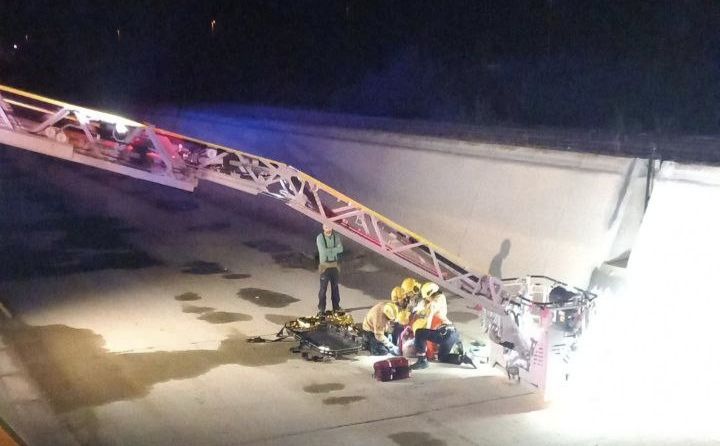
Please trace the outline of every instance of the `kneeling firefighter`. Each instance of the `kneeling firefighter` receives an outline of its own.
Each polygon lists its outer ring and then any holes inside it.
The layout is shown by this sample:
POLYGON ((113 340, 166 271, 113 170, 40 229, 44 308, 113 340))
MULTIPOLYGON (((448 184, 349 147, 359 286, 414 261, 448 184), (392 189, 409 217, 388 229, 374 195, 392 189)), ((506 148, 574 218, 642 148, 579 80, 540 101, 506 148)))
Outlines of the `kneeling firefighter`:
POLYGON ((400 348, 400 337, 405 327, 410 324, 410 321, 412 309, 410 306, 410 302, 407 294, 402 287, 395 287, 391 292, 391 302, 398 307, 398 314, 394 324, 393 325, 391 341, 400 348))
POLYGON ((427 282, 421 288, 421 294, 427 314, 425 327, 419 328, 415 331, 414 345, 418 359, 410 368, 415 370, 427 368, 429 364, 426 354, 428 341, 438 344, 438 361, 459 364, 467 362, 466 358, 462 353, 452 353, 454 347, 459 344, 460 338, 458 331, 447 317, 447 304, 445 296, 441 293, 438 285, 432 282, 427 282), (431 324, 434 318, 440 319, 441 324, 435 328, 431 328, 431 324))
POLYGON ((372 307, 364 319, 362 325, 365 339, 368 344, 371 354, 376 355, 384 355, 391 354, 396 356, 399 355, 399 348, 394 345, 391 340, 387 337, 387 333, 391 331, 398 318, 399 312, 397 305, 391 302, 380 302, 372 307))

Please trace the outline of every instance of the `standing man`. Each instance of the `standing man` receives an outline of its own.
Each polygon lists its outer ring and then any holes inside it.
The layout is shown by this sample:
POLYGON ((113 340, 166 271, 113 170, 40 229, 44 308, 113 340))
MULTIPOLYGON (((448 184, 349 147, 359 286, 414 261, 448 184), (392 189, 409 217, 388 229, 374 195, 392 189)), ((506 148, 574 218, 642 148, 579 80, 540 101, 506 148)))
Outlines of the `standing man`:
POLYGON ((340 299, 338 283, 339 277, 339 266, 338 264, 339 256, 343 251, 343 246, 340 236, 327 224, 323 224, 323 232, 317 236, 316 240, 319 256, 320 289, 318 296, 318 310, 320 315, 326 311, 326 296, 328 283, 330 283, 331 289, 331 299, 333 311, 340 311, 340 299))

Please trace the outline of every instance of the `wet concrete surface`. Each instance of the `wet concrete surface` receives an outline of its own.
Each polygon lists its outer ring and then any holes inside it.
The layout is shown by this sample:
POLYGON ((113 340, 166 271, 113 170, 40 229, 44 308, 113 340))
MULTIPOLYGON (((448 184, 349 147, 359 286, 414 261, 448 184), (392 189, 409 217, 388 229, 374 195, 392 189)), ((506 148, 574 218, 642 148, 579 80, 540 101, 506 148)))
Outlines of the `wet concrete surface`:
MULTIPOLYGON (((218 191, 203 194, 201 212, 187 210, 154 212, 155 197, 182 202, 186 193, 134 180, 113 176, 109 189, 104 175, 93 175, 99 189, 97 195, 83 194, 83 209, 106 209, 106 204, 124 203, 92 223, 127 228, 116 235, 139 243, 169 264, 156 270, 91 272, 55 282, 51 279, 38 280, 39 289, 30 283, 0 284, 3 295, 20 302, 26 292, 40 291, 38 302, 53 304, 24 308, 27 323, 0 324, 0 335, 21 361, 47 401, 82 444, 235 444, 275 438, 312 428, 317 434, 295 444, 315 444, 342 426, 365 420, 369 413, 384 417, 398 412, 381 401, 404 398, 434 406, 436 398, 426 399, 423 392, 408 394, 406 385, 428 390, 438 368, 399 386, 380 386, 371 379, 372 360, 362 355, 327 364, 302 361, 288 351, 293 342, 247 344, 245 334, 274 333, 279 325, 315 308, 318 277, 311 251, 302 241, 313 247, 314 222, 307 234, 299 230, 301 242, 292 233, 296 226, 283 224, 295 214, 281 206, 278 212, 259 211, 274 218, 258 219, 253 203, 259 198, 253 197, 227 214, 226 207, 236 200, 219 199, 215 208, 206 208, 218 191), (233 220, 233 231, 213 235, 213 245, 192 246, 187 240, 197 241, 206 235, 197 232, 224 229, 214 223, 233 220), (237 257, 238 236, 262 240, 280 240, 275 244, 263 243, 237 257), (86 294, 92 307, 72 305, 78 290, 86 294), (266 313, 266 309, 290 306, 291 316, 266 313), (254 288, 241 288, 233 280, 248 279, 254 288), (191 216, 182 226, 173 225, 178 216, 191 216), (348 396, 339 391, 352 387, 348 396), (113 299, 101 299, 112 291, 113 299), (282 421, 267 424, 275 416, 282 421), (200 268, 184 274, 183 269, 200 268), (231 264, 233 271, 222 270, 231 264)), ((344 306, 367 309, 403 279, 405 272, 349 242, 340 278, 344 306)), ((55 221, 68 210, 58 205, 61 214, 48 214, 48 207, 22 221, 55 221)), ((86 184, 74 186, 76 165, 70 166, 65 187, 89 190, 86 184)), ((395 432, 386 428, 371 432, 378 444, 389 441, 387 435, 395 432)), ((436 391, 447 405, 452 391, 436 391)), ((451 398, 470 400, 465 391, 451 398)), ((443 377, 440 386, 457 380, 443 377)), ((394 429, 413 432, 414 427, 394 429)), ((67 201, 72 211, 76 201, 67 201)))
POLYGON ((227 273, 228 269, 216 262, 211 262, 200 260, 196 260, 187 263, 183 265, 182 272, 186 274, 203 275, 207 275, 227 273))
MULTIPOLYGON (((389 299, 389 290, 400 284, 394 267, 386 269, 390 262, 380 258, 370 259, 363 253, 354 251, 350 248, 346 248, 346 252, 340 262, 340 269, 339 282, 341 286, 352 289, 357 289, 378 300, 389 299)), ((298 269, 318 273, 318 259, 302 252, 275 252, 270 255, 275 263, 283 268, 292 269, 298 269)))
POLYGON ((433 437, 433 435, 427 432, 400 432, 389 435, 388 437, 398 445, 401 446, 444 446, 448 443, 444 441, 433 437))
POLYGON ((197 318, 200 320, 215 324, 224 324, 233 322, 244 321, 248 321, 252 320, 252 316, 243 313, 239 313, 220 311, 211 311, 213 312, 208 312, 197 318))
POLYGON ((274 324, 281 325, 285 326, 285 323, 289 322, 289 321, 297 319, 298 316, 293 316, 277 314, 266 314, 265 319, 274 324))
POLYGON ((341 405, 343 406, 362 401, 367 398, 363 396, 341 396, 339 397, 329 397, 322 400, 323 404, 328 405, 341 405))
POLYGON ((155 200, 155 206, 156 208, 171 212, 185 212, 197 210, 199 207, 198 203, 191 198, 186 199, 180 199, 176 200, 166 199, 159 199, 155 200))
POLYGON ((222 231, 230 228, 233 226, 227 222, 216 222, 214 223, 203 224, 187 226, 186 230, 192 232, 205 232, 222 231))
POLYGON ((311 271, 317 271, 318 265, 317 259, 304 253, 294 251, 292 247, 286 244, 270 239, 259 239, 244 242, 243 244, 258 251, 266 254, 270 254, 275 263, 279 265, 283 268, 292 269, 301 269, 311 271))
POLYGON ((221 365, 233 364, 256 367, 283 363, 291 357, 286 343, 253 344, 246 342, 246 336, 240 335, 224 338, 217 350, 162 351, 146 353, 113 353, 105 349, 103 337, 88 329, 79 329, 63 325, 31 326, 16 320, 10 320, 0 324, 0 332, 6 344, 14 350, 53 408, 61 413, 81 408, 97 406, 116 401, 130 400, 147 396, 154 384, 168 381, 197 377, 221 365))
POLYGON ((174 299, 180 301, 194 301, 199 300, 202 298, 199 294, 192 292, 186 292, 175 296, 174 299))
MULTIPOLYGON (((373 256, 372 261, 362 249, 356 249, 353 242, 345 240, 345 251, 340 262, 340 283, 343 287, 359 290, 372 297, 379 300, 388 299, 390 290, 400 282, 397 278, 396 267, 387 260, 373 256)), ((312 245, 312 255, 305 252, 297 252, 287 245, 270 239, 259 239, 244 242, 245 245, 264 253, 270 254, 274 262, 281 267, 287 269, 297 269, 318 273, 318 261, 314 243, 312 245)))
POLYGON ((301 269, 309 271, 317 271, 318 267, 317 260, 302 253, 294 252, 289 252, 287 253, 280 253, 272 254, 273 260, 279 265, 284 268, 293 269, 301 269))
POLYGON ((310 385, 303 387, 303 391, 307 393, 317 394, 322 393, 330 393, 328 392, 343 390, 345 387, 345 385, 340 383, 327 383, 323 384, 316 384, 310 385))
POLYGON ((458 311, 448 312, 448 317, 452 322, 463 323, 467 323, 475 320, 480 318, 480 315, 475 313, 458 311))
POLYGON ((266 239, 262 239, 258 240, 253 240, 244 242, 243 244, 249 247, 257 250, 264 253, 275 253, 288 252, 293 251, 291 247, 287 245, 274 240, 266 239))
MULTIPOLYGON (((3 238, 0 242, 0 280, 14 280, 63 275, 111 269, 136 269, 162 265, 161 261, 127 241, 127 235, 136 233, 136 229, 117 219, 103 215, 81 214, 69 206, 64 197, 49 187, 22 175, 16 175, 12 182, 0 179, 0 227, 3 232, 3 238)), ((13 167, 3 166, 13 172, 13 167)))
POLYGON ((243 288, 236 294, 242 299, 262 307, 275 308, 280 308, 285 307, 300 300, 286 294, 276 292, 269 290, 257 288, 243 288))
POLYGON ((224 279, 231 280, 239 280, 248 278, 252 277, 251 274, 239 273, 233 273, 229 274, 226 274, 222 276, 224 279))
POLYGON ((183 305, 182 310, 185 313, 189 313, 198 314, 207 313, 215 310, 215 308, 206 306, 183 305))

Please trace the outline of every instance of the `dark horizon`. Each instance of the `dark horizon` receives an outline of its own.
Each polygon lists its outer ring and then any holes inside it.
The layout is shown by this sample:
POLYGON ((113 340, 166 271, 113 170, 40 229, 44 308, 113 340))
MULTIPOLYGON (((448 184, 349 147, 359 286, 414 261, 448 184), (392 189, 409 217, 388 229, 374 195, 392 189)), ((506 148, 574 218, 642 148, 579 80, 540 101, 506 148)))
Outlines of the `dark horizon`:
POLYGON ((493 125, 545 126, 610 130, 619 134, 720 134, 720 4, 712 1, 635 1, 621 2, 549 0, 427 2, 423 1, 320 0, 223 2, 153 1, 89 1, 51 2, 27 0, 0 4, 0 77, 3 83, 87 105, 122 106, 161 102, 181 105, 215 101, 303 108, 376 116, 493 125))

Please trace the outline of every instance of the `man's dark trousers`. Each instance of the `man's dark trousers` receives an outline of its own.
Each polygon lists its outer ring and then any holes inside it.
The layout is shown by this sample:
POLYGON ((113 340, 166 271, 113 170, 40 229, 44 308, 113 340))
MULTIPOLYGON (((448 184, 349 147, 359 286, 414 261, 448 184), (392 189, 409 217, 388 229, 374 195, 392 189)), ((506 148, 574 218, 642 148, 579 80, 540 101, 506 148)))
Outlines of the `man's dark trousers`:
POLYGON ((318 296, 319 301, 318 305, 318 309, 320 312, 324 312, 326 308, 326 298, 328 283, 330 283, 331 291, 331 299, 333 310, 338 310, 340 307, 340 299, 338 283, 339 277, 339 273, 338 268, 331 267, 326 269, 320 275, 320 288, 318 296))

